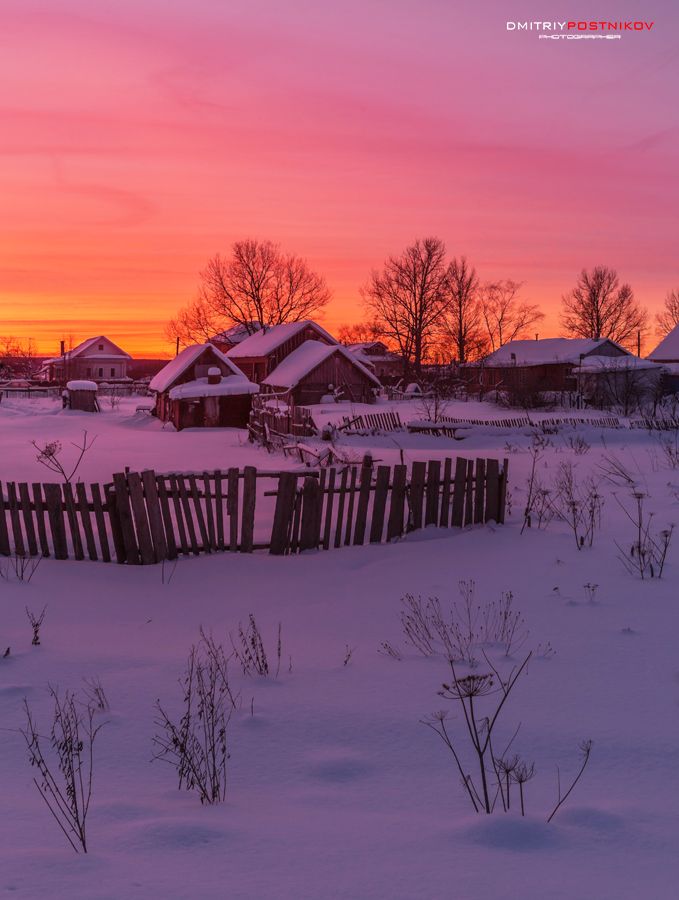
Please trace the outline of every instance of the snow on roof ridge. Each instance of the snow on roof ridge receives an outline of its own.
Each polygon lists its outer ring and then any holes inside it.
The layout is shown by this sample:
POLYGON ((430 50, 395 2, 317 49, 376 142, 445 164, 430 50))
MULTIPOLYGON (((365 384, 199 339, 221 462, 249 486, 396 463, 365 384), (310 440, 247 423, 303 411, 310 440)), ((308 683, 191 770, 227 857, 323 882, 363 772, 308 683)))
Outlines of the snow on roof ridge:
MULTIPOLYGON (((552 363, 578 363, 581 354, 586 355, 605 344, 610 343, 617 347, 621 346, 607 338, 594 339, 590 338, 558 338, 529 339, 521 339, 508 342, 489 355, 484 361, 484 365, 491 366, 499 366, 514 363, 521 365, 536 365, 552 363)), ((626 350, 625 355, 630 355, 626 350)))
POLYGON ((229 350, 227 355, 232 358, 249 357, 257 357, 266 355, 274 350, 288 339, 309 326, 313 327, 334 345, 338 344, 335 338, 313 320, 307 319, 296 322, 283 323, 261 329, 248 337, 236 346, 229 350))
POLYGON ((183 350, 154 376, 149 385, 150 390, 162 392, 169 386, 208 349, 214 353, 219 360, 226 364, 233 374, 245 378, 244 374, 225 354, 209 342, 204 344, 191 345, 183 350))
POLYGON ((665 336, 648 356, 650 360, 671 361, 675 361, 679 360, 679 323, 665 336))
POLYGON ((316 340, 307 340, 286 357, 261 383, 273 387, 283 387, 291 389, 295 387, 301 379, 333 354, 340 353, 376 384, 380 385, 379 380, 352 354, 344 347, 339 344, 328 345, 316 340))
MULTIPOLYGON (((104 335, 100 335, 84 340, 74 348, 65 352, 64 357, 71 359, 82 354, 87 349, 99 341, 106 341, 120 351, 120 356, 129 359, 133 359, 130 355, 116 344, 111 339, 104 335)), ((58 357, 55 359, 61 359, 62 357, 58 357)))

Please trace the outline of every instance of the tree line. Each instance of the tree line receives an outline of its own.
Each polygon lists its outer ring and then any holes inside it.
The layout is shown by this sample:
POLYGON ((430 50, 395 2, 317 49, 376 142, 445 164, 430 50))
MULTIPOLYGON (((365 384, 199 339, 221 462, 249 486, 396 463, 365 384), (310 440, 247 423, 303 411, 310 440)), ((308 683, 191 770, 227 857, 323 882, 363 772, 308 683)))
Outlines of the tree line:
MULTIPOLYGON (((398 254, 389 256, 380 268, 373 270, 360 290, 365 312, 364 322, 340 327, 339 338, 346 343, 380 339, 403 358, 408 369, 417 374, 427 361, 470 363, 512 340, 528 337, 544 316, 538 305, 523 298, 523 283, 507 279, 482 282, 473 264, 464 256, 449 257, 444 242, 435 236, 416 240, 398 254)), ((182 345, 206 341, 235 324, 249 334, 263 327, 307 319, 322 311, 332 297, 324 277, 313 270, 303 258, 285 252, 274 242, 250 239, 234 242, 229 255, 214 255, 200 273, 197 298, 179 311, 167 326, 167 338, 182 345)), ((574 287, 562 297, 561 326, 566 337, 608 338, 633 350, 649 329, 649 317, 628 283, 622 282, 614 269, 601 265, 579 273, 574 287)), ((668 292, 662 311, 655 316, 657 333, 663 337, 679 323, 679 289, 668 292)))

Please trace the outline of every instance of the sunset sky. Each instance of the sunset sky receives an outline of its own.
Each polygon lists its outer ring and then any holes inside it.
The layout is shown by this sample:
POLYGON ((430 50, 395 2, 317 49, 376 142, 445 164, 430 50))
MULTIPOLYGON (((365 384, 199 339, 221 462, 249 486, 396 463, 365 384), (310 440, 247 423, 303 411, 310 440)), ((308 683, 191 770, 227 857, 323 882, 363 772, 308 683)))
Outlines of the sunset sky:
POLYGON ((453 254, 467 254, 483 279, 510 278, 525 282, 524 296, 549 314, 539 328, 544 337, 558 333, 558 302, 583 266, 613 265, 653 312, 669 288, 679 285, 679 111, 678 10, 676 3, 540 3, 458 0, 244 0, 117 0, 113 2, 3 0, 0 39, 0 334, 35 338, 40 353, 56 352, 59 339, 106 333, 136 356, 170 354, 163 332, 166 321, 195 293, 198 272, 208 257, 242 237, 270 238, 304 257, 326 276, 335 297, 323 320, 329 328, 362 317, 359 290, 371 268, 418 236, 439 235, 453 254), (653 30, 612 40, 551 41, 529 32, 507 32, 506 20, 641 19, 654 22, 653 30))

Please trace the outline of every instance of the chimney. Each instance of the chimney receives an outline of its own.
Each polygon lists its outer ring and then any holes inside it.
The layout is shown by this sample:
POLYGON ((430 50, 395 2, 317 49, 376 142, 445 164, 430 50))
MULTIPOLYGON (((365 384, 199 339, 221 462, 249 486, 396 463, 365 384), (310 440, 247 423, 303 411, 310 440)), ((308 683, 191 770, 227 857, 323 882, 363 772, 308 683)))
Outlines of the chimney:
POLYGON ((62 358, 65 354, 65 341, 61 339, 60 344, 60 355, 62 358))

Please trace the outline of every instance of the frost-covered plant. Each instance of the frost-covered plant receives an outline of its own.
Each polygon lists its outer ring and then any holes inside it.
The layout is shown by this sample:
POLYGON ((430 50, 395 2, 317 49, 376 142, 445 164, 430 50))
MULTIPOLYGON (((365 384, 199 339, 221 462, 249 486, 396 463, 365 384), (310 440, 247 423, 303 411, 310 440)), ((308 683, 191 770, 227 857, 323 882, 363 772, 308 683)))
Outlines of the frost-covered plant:
POLYGON ((227 729, 236 700, 229 686, 227 660, 222 647, 201 631, 201 641, 190 650, 185 671, 179 682, 183 690, 183 713, 177 722, 157 700, 155 724, 158 730, 153 739, 154 758, 167 762, 176 770, 179 790, 197 790, 202 804, 213 804, 223 801, 226 795, 226 769, 229 756, 227 745, 227 729))
POLYGON ((630 574, 639 575, 641 579, 662 577, 667 555, 671 542, 674 528, 673 524, 657 532, 653 528, 654 513, 645 511, 645 503, 647 496, 643 491, 634 490, 631 496, 631 510, 614 494, 615 499, 627 518, 633 524, 633 536, 630 544, 624 547, 616 541, 619 559, 630 574))
POLYGON ((57 440, 49 441, 41 447, 35 440, 31 441, 32 446, 37 450, 36 461, 63 479, 65 483, 70 483, 76 474, 85 455, 91 448, 97 437, 88 438, 88 432, 84 430, 81 444, 71 442, 72 446, 76 448, 78 454, 70 469, 63 464, 59 458, 63 448, 61 442, 57 440))
POLYGON ((462 661, 473 667, 477 664, 478 651, 484 646, 501 645, 507 657, 521 648, 528 636, 521 613, 513 608, 514 598, 512 592, 503 592, 498 600, 489 600, 479 603, 476 598, 476 587, 473 580, 459 582, 460 603, 452 603, 448 611, 444 612, 439 597, 430 597, 426 601, 420 596, 407 594, 402 597, 401 624, 405 640, 424 657, 443 653, 449 660, 462 661))
POLYGON ((32 629, 32 646, 38 646, 41 644, 40 635, 40 629, 45 617, 47 606, 44 607, 39 615, 34 614, 27 606, 25 608, 26 614, 32 629))
MULTIPOLYGON (((230 637, 235 657, 239 662, 244 674, 249 676, 256 675, 267 677, 271 674, 268 656, 265 649, 263 638, 253 614, 249 614, 249 621, 245 629, 240 622, 235 640, 233 634, 230 637)), ((282 623, 279 622, 278 627, 276 653, 276 664, 275 677, 277 678, 280 672, 282 653, 282 623)))
POLYGON ((91 702, 81 703, 72 692, 66 691, 62 697, 56 688, 49 686, 49 692, 54 704, 52 724, 48 738, 40 734, 28 702, 24 700, 26 723, 21 731, 27 746, 30 764, 37 769, 38 775, 33 780, 42 798, 60 829, 75 852, 87 852, 87 822, 93 787, 94 757, 94 741, 105 722, 95 725, 96 708, 91 702))

